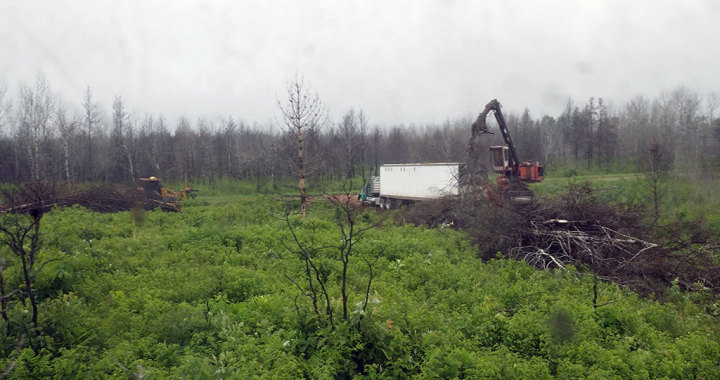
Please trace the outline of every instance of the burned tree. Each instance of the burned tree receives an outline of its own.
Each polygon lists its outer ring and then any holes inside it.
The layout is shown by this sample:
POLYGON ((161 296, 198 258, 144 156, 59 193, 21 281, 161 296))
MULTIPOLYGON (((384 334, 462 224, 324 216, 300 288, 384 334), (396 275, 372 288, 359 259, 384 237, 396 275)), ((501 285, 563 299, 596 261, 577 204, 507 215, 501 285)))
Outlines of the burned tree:
POLYGON ((5 318, 9 299, 17 293, 19 298, 24 302, 29 301, 32 310, 31 322, 35 329, 38 325, 38 309, 36 295, 34 289, 35 278, 40 270, 47 262, 40 262, 37 257, 40 247, 39 239, 40 233, 40 222, 45 212, 49 211, 53 204, 57 203, 55 183, 39 182, 28 183, 22 187, 3 194, 4 203, 0 211, 0 243, 8 247, 12 253, 20 261, 21 271, 21 284, 17 290, 10 290, 6 286, 4 277, 0 277, 0 287, 3 310, 1 315, 5 318))
MULTIPOLYGON (((368 305, 373 278, 373 266, 379 255, 372 258, 364 257, 358 253, 358 245, 362 240, 366 232, 379 226, 383 219, 373 222, 359 217, 362 209, 355 199, 355 195, 347 191, 343 194, 326 196, 335 206, 335 219, 336 233, 332 243, 323 244, 315 235, 315 226, 309 226, 310 236, 301 232, 296 223, 291 220, 291 214, 288 207, 285 216, 285 221, 292 238, 292 243, 282 242, 287 251, 293 253, 301 262, 301 274, 296 276, 284 275, 299 291, 298 296, 308 297, 311 301, 314 315, 325 319, 333 330, 336 322, 331 293, 334 288, 331 279, 337 277, 342 310, 342 321, 348 320, 349 314, 348 308, 350 295, 349 282, 351 277, 350 262, 355 259, 361 259, 368 268, 368 277, 359 311, 364 312, 368 305), (332 267, 338 268, 333 262, 339 258, 340 273, 336 276, 331 275, 332 267)), ((303 320, 296 298, 295 304, 301 324, 303 320)))
POLYGON ((302 218, 306 217, 308 201, 306 190, 306 178, 318 170, 321 161, 316 156, 318 152, 308 148, 312 147, 312 141, 327 118, 327 110, 321 101, 317 93, 312 93, 308 84, 300 77, 296 75, 287 85, 287 99, 285 104, 278 100, 278 105, 282 114, 282 120, 278 121, 285 134, 286 139, 294 154, 290 161, 292 171, 298 180, 298 188, 300 195, 300 201, 302 218))

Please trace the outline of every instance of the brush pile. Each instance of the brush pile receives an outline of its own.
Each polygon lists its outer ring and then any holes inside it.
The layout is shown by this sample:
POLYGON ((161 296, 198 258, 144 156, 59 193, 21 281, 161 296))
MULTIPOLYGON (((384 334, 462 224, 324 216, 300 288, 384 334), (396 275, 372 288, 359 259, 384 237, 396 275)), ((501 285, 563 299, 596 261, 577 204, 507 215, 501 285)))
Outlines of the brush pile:
POLYGON ((179 211, 179 206, 175 203, 166 202, 148 197, 144 191, 124 186, 118 186, 100 185, 87 188, 79 188, 73 185, 54 182, 42 182, 38 181, 26 184, 11 191, 3 192, 0 213, 37 213, 41 214, 47 212, 54 207, 78 205, 93 211, 107 213, 126 211, 136 208, 148 210, 154 209, 159 207, 165 211, 179 211))
POLYGON ((480 256, 486 261, 499 255, 518 260, 523 260, 540 269, 566 268, 570 265, 601 280, 627 285, 642 294, 661 294, 673 283, 691 290, 708 289, 720 295, 720 239, 701 225, 675 225, 659 226, 650 221, 642 207, 608 202, 598 197, 589 183, 571 184, 566 192, 553 201, 543 203, 535 202, 519 208, 503 207, 489 201, 483 195, 456 199, 452 208, 447 200, 426 205, 416 210, 409 210, 405 215, 407 221, 421 222, 443 220, 451 220, 453 225, 467 232, 481 249, 480 256), (425 217, 416 218, 420 213, 425 217))

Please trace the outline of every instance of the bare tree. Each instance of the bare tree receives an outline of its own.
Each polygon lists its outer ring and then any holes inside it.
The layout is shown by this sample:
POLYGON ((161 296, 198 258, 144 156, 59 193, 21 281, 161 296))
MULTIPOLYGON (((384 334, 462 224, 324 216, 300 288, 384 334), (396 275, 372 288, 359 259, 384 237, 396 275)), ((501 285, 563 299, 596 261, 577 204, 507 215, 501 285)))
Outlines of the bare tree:
POLYGON ((378 175, 379 169, 380 160, 381 144, 383 136, 382 132, 379 127, 375 126, 372 133, 370 140, 371 140, 370 148, 372 151, 372 167, 374 175, 378 175))
POLYGON ((359 143, 358 149, 360 150, 359 154, 362 167, 362 178, 365 178, 365 166, 364 164, 366 160, 366 148, 368 137, 368 129, 369 129, 367 117, 362 109, 358 112, 357 120, 358 118, 359 136, 359 143))
POLYGON ((559 118, 557 124, 560 131, 564 137, 563 139, 565 144, 560 155, 564 160, 566 164, 572 162, 573 164, 577 162, 578 158, 578 139, 574 129, 575 113, 577 109, 574 105, 572 99, 568 99, 566 106, 559 118))
POLYGON ((193 170, 195 167, 195 151, 193 142, 197 137, 191 126, 189 121, 185 117, 181 117, 178 121, 173 141, 173 148, 175 156, 174 161, 177 163, 179 171, 185 176, 192 175, 194 174, 193 170))
POLYGON ((543 134, 542 147, 542 162, 546 163, 552 160, 556 162, 558 157, 562 154, 565 145, 564 136, 557 126, 557 122, 555 118, 546 115, 544 115, 539 123, 540 130, 544 132, 543 134))
POLYGON ((63 174, 66 181, 71 181, 70 158, 70 142, 75 133, 78 124, 77 120, 69 119, 67 115, 67 105, 59 98, 55 109, 54 122, 59 135, 62 146, 62 151, 63 157, 62 161, 63 167, 63 174))
MULTIPOLYGON (((291 221, 289 208, 286 209, 285 218, 286 224, 292 237, 292 244, 283 243, 284 247, 299 258, 301 263, 301 271, 300 280, 284 274, 287 279, 295 285, 300 295, 308 297, 312 303, 314 313, 319 317, 324 315, 333 330, 335 327, 334 314, 330 282, 333 277, 321 264, 327 251, 333 259, 339 256, 342 267, 338 280, 340 284, 340 295, 342 303, 342 319, 347 320, 349 316, 348 307, 350 294, 349 281, 356 276, 351 273, 349 265, 352 259, 359 258, 363 260, 368 269, 368 279, 364 291, 362 305, 358 311, 364 313, 368 304, 373 278, 373 266, 381 254, 376 254, 372 261, 369 257, 363 257, 358 254, 358 245, 363 239, 366 232, 381 225, 382 219, 370 224, 359 217, 362 210, 357 204, 353 203, 354 195, 347 189, 344 194, 338 196, 326 195, 327 198, 335 204, 335 221, 339 235, 333 240, 339 243, 324 245, 317 242, 314 236, 306 237, 300 236, 299 232, 291 221)), ((302 325, 302 319, 296 297, 295 305, 302 325)))
POLYGON ((116 96, 113 105, 113 119, 112 146, 115 153, 113 159, 112 166, 114 169, 111 178, 118 180, 123 180, 128 174, 130 181, 135 182, 135 167, 132 154, 129 146, 129 142, 132 138, 130 116, 126 111, 121 96, 116 96), (126 166, 122 163, 127 162, 127 168, 126 166))
POLYGON ((674 89, 671 95, 671 103, 677 112, 678 120, 677 130, 678 134, 675 146, 676 150, 675 161, 689 168, 695 168, 700 157, 698 147, 700 146, 699 121, 702 102, 700 96, 696 93, 685 87, 681 87, 674 89))
POLYGON ((367 120, 362 110, 356 114, 354 109, 350 109, 343 117, 338 127, 340 139, 342 143, 342 147, 343 151, 342 160, 344 164, 344 173, 346 178, 350 179, 355 176, 355 169, 359 156, 364 151, 363 148, 367 127, 367 120))
MULTIPOLYGON (((164 117, 161 115, 156 119, 151 115, 146 115, 142 121, 139 133, 139 138, 142 142, 139 150, 141 151, 142 163, 140 171, 143 175, 160 175, 165 176, 169 174, 175 160, 172 153, 171 146, 173 139, 167 127, 164 117)), ((206 129, 205 124, 200 124, 199 128, 202 136, 211 132, 206 129)), ((214 167, 208 157, 208 161, 204 166, 208 171, 212 171, 214 167)), ((209 151, 213 150, 211 146, 203 147, 209 151)), ((203 141, 203 144, 210 144, 212 141, 203 141)), ((180 173, 179 178, 185 173, 180 173)))
MULTIPOLYGON (((38 328, 38 308, 36 294, 34 289, 35 279, 37 275, 50 260, 39 262, 38 257, 40 250, 40 222, 42 217, 57 201, 55 183, 46 181, 35 181, 8 191, 4 191, 2 195, 4 203, 0 210, 0 244, 7 246, 12 253, 20 259, 21 269, 21 276, 20 297, 24 304, 26 299, 30 302, 32 310, 31 320, 33 327, 38 328)), ((8 296, 3 282, 2 290, 4 298, 8 296)), ((3 308, 8 305, 3 301, 3 308)))
POLYGON ((312 92, 309 86, 302 77, 295 75, 287 85, 287 99, 285 103, 277 101, 282 114, 282 119, 279 123, 294 150, 297 154, 292 162, 293 171, 298 180, 298 188, 300 193, 301 217, 306 218, 308 201, 306 190, 306 177, 312 174, 318 168, 319 160, 311 155, 318 152, 307 151, 308 144, 313 137, 327 120, 327 110, 321 101, 318 94, 312 92))
MULTIPOLYGON (((84 117, 83 120, 83 126, 84 130, 86 151, 85 164, 81 166, 82 170, 81 178, 85 180, 95 180, 94 163, 95 158, 93 154, 94 137, 96 136, 101 120, 100 113, 97 108, 97 105, 93 99, 92 91, 89 86, 86 89, 84 102, 82 104, 84 117)), ((96 155, 101 154, 98 151, 96 155)))
POLYGON ((221 120, 220 128, 216 133, 215 143, 218 169, 222 176, 228 176, 237 177, 237 172, 239 166, 238 158, 240 154, 239 143, 239 135, 243 132, 245 127, 242 122, 236 122, 231 116, 226 120, 221 120))
POLYGON ((197 124, 198 134, 198 150, 199 166, 203 168, 202 173, 203 178, 211 182, 216 178, 217 170, 215 160, 213 160, 212 137, 212 123, 205 119, 200 119, 197 124))
POLYGON ((656 224, 660 217, 660 207, 662 198, 664 194, 667 166, 663 156, 664 148, 657 141, 653 140, 650 144, 648 151, 649 155, 647 161, 645 173, 645 181, 652 196, 653 212, 653 225, 656 224))
POLYGON ((587 167, 589 170, 593 169, 594 157, 596 141, 595 137, 598 125, 598 120, 597 107, 595 104, 595 100, 592 96, 589 100, 582 113, 581 122, 578 126, 584 131, 584 138, 586 146, 585 153, 585 158, 587 161, 587 167))
POLYGON ((19 102, 16 112, 19 138, 26 151, 31 177, 37 181, 45 177, 47 169, 45 152, 42 148, 43 143, 49 138, 50 130, 49 126, 54 106, 48 83, 42 75, 37 74, 34 86, 24 84, 20 87, 19 102))
POLYGON ((625 105, 622 119, 621 128, 618 128, 618 140, 620 144, 618 149, 631 157, 641 157, 642 153, 645 148, 648 141, 653 139, 657 139, 661 136, 654 135, 651 130, 650 125, 650 104, 648 100, 641 96, 636 96, 625 105))
POLYGON ((12 105, 7 96, 7 82, 3 80, 0 80, 0 153, 0 177, 7 179, 9 179, 14 167, 17 175, 17 170, 18 158, 16 153, 15 144, 12 144, 11 137, 12 133, 10 131, 12 127, 11 120, 11 115, 12 105))
POLYGON ((618 141, 617 138, 617 130, 618 118, 610 115, 610 112, 607 105, 602 98, 598 98, 598 103, 597 118, 596 139, 598 163, 601 167, 604 163, 606 170, 609 170, 611 162, 614 157, 617 150, 618 141))
POLYGON ((0 136, 2 136, 6 126, 8 126, 10 122, 9 118, 10 116, 11 104, 7 98, 7 82, 3 80, 0 83, 0 136))
POLYGON ((400 126, 395 126, 389 130, 386 140, 387 138, 386 150, 385 163, 397 163, 408 162, 411 156, 409 148, 410 146, 410 131, 407 129, 400 126))
MULTIPOLYGON (((519 156, 526 160, 539 160, 542 156, 541 150, 543 148, 541 143, 542 139, 542 134, 539 125, 532 120, 529 109, 525 108, 519 119, 517 119, 517 132, 511 130, 513 137, 517 136, 514 140, 519 156)), ((508 116, 508 127, 512 128, 513 125, 510 122, 510 116, 508 116)))

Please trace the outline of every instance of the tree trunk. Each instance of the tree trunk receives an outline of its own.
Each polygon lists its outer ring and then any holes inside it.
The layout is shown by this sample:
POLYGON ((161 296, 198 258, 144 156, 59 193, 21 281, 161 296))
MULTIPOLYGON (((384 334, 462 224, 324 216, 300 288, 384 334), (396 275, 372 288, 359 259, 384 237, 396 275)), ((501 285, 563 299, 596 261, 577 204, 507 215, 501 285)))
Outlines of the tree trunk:
POLYGON ((69 154, 69 145, 67 140, 63 138, 63 142, 64 164, 64 168, 66 181, 70 181, 71 180, 70 175, 69 154))
POLYGON ((32 288, 32 283, 27 262, 27 254, 23 252, 21 255, 22 268, 25 286, 25 291, 29 300, 31 304, 32 310, 32 322, 34 327, 37 327, 37 318, 38 312, 36 302, 35 295, 32 288))
POLYGON ((301 215, 304 220, 307 214, 307 200, 305 182, 304 152, 304 141, 303 136, 302 127, 297 127, 298 143, 298 165, 299 185, 301 208, 301 215))

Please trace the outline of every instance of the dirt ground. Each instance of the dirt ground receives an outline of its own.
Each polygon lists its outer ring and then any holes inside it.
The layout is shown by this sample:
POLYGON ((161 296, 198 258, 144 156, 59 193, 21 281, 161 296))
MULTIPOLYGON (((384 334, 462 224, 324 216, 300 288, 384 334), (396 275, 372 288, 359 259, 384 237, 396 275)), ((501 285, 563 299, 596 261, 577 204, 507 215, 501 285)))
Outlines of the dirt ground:
POLYGON ((329 194, 322 197, 328 200, 334 204, 343 203, 347 203, 353 206, 357 207, 361 207, 362 205, 360 201, 355 194, 329 194))

